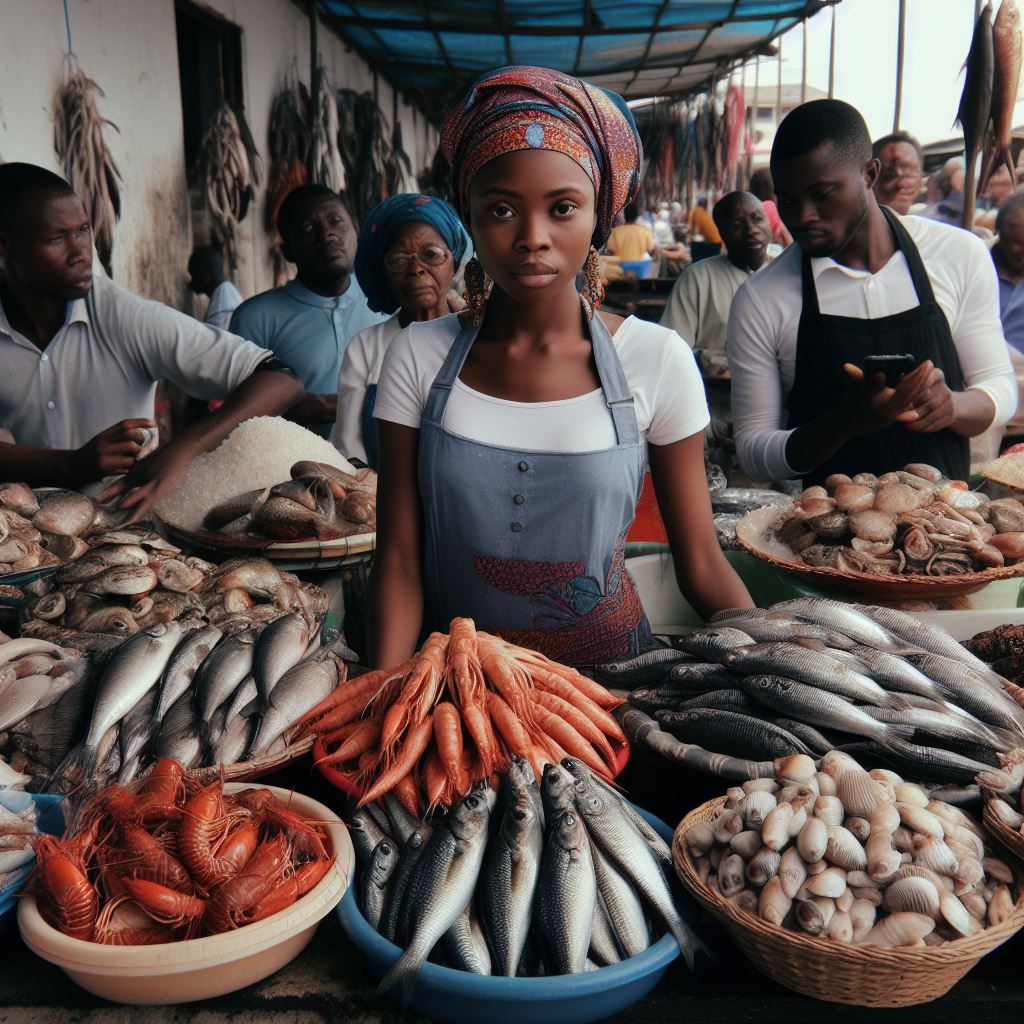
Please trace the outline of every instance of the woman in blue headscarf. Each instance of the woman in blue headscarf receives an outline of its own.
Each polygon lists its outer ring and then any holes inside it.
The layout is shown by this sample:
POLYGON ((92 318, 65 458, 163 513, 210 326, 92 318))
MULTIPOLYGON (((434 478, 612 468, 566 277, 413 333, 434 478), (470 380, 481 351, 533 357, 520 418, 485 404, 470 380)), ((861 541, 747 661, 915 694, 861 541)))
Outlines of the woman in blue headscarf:
POLYGON ((355 458, 377 468, 377 431, 373 411, 381 365, 390 342, 408 323, 435 319, 454 311, 449 305, 448 295, 453 277, 467 250, 469 239, 454 209, 440 198, 417 194, 402 194, 389 198, 375 207, 365 219, 359 235, 355 267, 355 274, 372 311, 395 314, 388 320, 365 329, 353 338, 345 352, 338 383, 338 413, 331 441, 346 457, 355 458))

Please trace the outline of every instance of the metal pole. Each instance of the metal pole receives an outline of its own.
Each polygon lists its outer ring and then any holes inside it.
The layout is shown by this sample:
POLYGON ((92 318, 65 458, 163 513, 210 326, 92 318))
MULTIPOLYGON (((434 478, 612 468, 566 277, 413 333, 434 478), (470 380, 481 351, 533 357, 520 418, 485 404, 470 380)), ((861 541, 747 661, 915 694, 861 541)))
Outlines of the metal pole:
MULTIPOLYGON (((318 18, 316 0, 308 0, 307 5, 309 24, 310 48, 310 89, 312 100, 311 117, 315 117, 315 109, 319 88, 318 30, 318 18)), ((307 165, 307 170, 311 181, 314 173, 312 162, 312 154, 310 154, 307 165)))
POLYGON ((777 70, 777 90, 775 108, 775 124, 777 129, 781 121, 781 117, 782 75, 783 51, 783 35, 778 37, 777 59, 778 63, 777 70))
POLYGON ((802 67, 801 90, 801 104, 806 102, 807 72, 807 20, 802 21, 802 67))
POLYGON ((833 4, 831 8, 831 30, 830 37, 829 70, 828 98, 834 98, 835 68, 836 23, 836 8, 833 4))
POLYGON ((893 125, 894 133, 899 130, 902 99, 905 40, 906 12, 906 0, 899 0, 899 13, 897 45, 896 86, 893 125))

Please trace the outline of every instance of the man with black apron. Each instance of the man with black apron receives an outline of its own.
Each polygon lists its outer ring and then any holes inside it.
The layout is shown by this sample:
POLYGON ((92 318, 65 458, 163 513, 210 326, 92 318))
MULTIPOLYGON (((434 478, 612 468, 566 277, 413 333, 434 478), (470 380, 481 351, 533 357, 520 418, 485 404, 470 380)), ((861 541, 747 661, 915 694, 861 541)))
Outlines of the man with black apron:
POLYGON ((783 120, 773 145, 771 167, 781 216, 796 244, 739 290, 731 310, 727 346, 733 377, 733 408, 738 454, 742 468, 756 480, 801 477, 806 487, 836 473, 884 473, 912 462, 933 464, 951 479, 965 479, 970 472, 969 438, 1007 421, 1016 407, 1016 389, 1000 325, 996 279, 984 244, 968 232, 912 217, 902 218, 876 201, 872 188, 879 171, 865 123, 854 107, 840 101, 824 100, 801 105, 783 120), (869 357, 908 356, 903 377, 874 372, 869 357))

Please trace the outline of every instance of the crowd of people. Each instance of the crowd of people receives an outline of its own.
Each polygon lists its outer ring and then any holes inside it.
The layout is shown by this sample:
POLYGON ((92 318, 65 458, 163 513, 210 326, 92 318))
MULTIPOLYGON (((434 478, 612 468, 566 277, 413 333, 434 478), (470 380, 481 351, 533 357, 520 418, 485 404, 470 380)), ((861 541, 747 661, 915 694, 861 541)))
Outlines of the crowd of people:
POLYGON ((215 247, 196 248, 188 267, 192 291, 209 297, 204 322, 143 298, 94 273, 91 229, 82 203, 62 178, 29 163, 0 164, 0 425, 11 437, 0 445, 0 479, 80 487, 123 473, 104 492, 140 518, 180 479, 189 462, 249 416, 285 414, 332 441, 344 455, 379 469, 378 547, 371 602, 375 662, 394 665, 409 655, 423 630, 472 609, 479 623, 520 630, 524 641, 577 664, 644 650, 651 635, 621 559, 645 473, 651 472, 682 592, 701 613, 751 602, 720 551, 712 523, 703 461, 709 407, 694 350, 729 359, 732 419, 739 467, 750 479, 819 481, 836 472, 877 472, 925 461, 955 479, 969 475, 971 438, 1000 438, 1019 404, 1010 348, 1024 349, 1024 196, 996 175, 974 232, 959 229, 964 168, 954 160, 924 181, 921 146, 906 132, 871 141, 861 114, 840 100, 799 105, 779 125, 769 165, 752 175, 748 190, 640 211, 642 149, 632 116, 619 98, 549 69, 504 68, 484 75, 451 104, 440 143, 452 172, 453 200, 418 193, 393 196, 358 223, 345 196, 315 183, 296 188, 280 206, 277 226, 295 275, 287 284, 242 301, 215 247), (680 268, 660 325, 602 309, 603 281, 613 270, 641 278, 680 268), (202 414, 146 457, 160 380, 203 402, 202 414), (864 358, 898 356, 909 362, 902 377, 880 373, 864 358))

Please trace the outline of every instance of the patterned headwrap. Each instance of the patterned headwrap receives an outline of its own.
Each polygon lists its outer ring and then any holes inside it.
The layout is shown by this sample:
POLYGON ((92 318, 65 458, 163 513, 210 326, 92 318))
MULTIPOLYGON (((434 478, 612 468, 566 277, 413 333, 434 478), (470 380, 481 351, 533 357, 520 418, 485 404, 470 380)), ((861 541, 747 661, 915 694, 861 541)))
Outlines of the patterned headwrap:
POLYGON ((359 234, 354 268, 358 283, 366 296, 369 308, 375 312, 394 313, 400 306, 388 285, 384 272, 383 260, 397 229, 408 222, 422 222, 435 229, 453 255, 454 269, 457 270, 469 244, 469 238, 454 209, 442 199, 419 194, 399 194, 379 203, 365 218, 359 234))
POLYGON ((511 66, 488 72, 466 87, 448 108, 441 130, 441 148, 453 171, 456 206, 464 219, 469 219, 468 186, 485 163, 509 152, 531 149, 547 149, 568 155, 588 173, 595 188, 597 220, 594 245, 602 245, 611 231, 614 216, 639 192, 642 146, 632 115, 621 97, 554 70, 537 67, 511 66))

